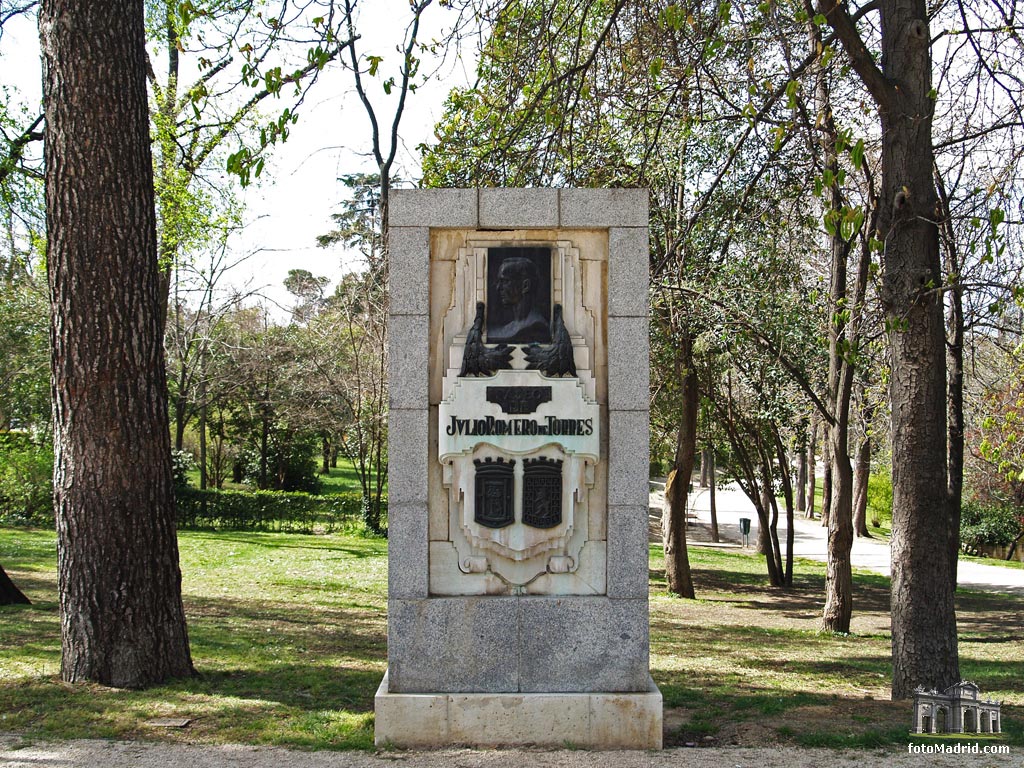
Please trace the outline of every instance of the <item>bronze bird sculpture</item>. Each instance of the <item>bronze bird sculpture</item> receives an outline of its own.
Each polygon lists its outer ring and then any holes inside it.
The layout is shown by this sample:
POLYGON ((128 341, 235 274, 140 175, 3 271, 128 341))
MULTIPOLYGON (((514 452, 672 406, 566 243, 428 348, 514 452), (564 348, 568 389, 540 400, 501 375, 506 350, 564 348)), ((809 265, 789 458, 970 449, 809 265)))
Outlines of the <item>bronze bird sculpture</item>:
POLYGON ((556 377, 566 375, 577 376, 576 371, 572 343, 569 333, 562 319, 562 304, 555 304, 550 329, 553 344, 544 346, 532 343, 526 350, 525 354, 528 369, 539 369, 545 376, 556 377))
POLYGON ((500 344, 490 348, 484 344, 482 338, 485 304, 479 301, 476 305, 476 313, 474 321, 467 335, 463 355, 463 361, 459 376, 490 376, 497 370, 511 368, 511 357, 513 348, 505 344, 500 344))

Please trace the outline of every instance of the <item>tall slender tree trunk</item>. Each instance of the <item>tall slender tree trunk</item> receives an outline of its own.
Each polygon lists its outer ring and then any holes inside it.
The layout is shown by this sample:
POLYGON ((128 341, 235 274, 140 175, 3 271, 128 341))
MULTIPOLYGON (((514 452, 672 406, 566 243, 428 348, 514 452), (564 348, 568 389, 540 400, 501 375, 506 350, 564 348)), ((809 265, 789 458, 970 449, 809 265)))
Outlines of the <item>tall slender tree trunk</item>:
POLYGON ((797 468, 796 489, 795 508, 797 512, 806 513, 807 506, 806 501, 807 477, 808 464, 807 457, 807 445, 800 446, 797 456, 797 468))
MULTIPOLYGON (((270 487, 269 478, 268 456, 269 446, 269 431, 270 427, 268 409, 265 405, 261 410, 260 443, 260 451, 258 475, 258 489, 265 490, 270 487)), ((265 397, 269 397, 269 393, 265 393, 265 397)))
POLYGON ((713 449, 706 447, 701 450, 700 479, 700 488, 708 488, 712 484, 714 456, 713 455, 713 449))
POLYGON ((881 0, 882 59, 887 80, 893 86, 880 103, 882 126, 882 204, 881 235, 884 240, 882 298, 886 316, 891 359, 890 395, 892 426, 893 495, 891 608, 894 674, 892 694, 895 699, 910 697, 918 685, 941 690, 960 680, 953 587, 946 447, 946 355, 941 288, 943 283, 935 218, 937 200, 933 180, 931 62, 927 10, 922 0, 881 0))
MULTIPOLYGON (((770 531, 766 513, 765 520, 759 520, 756 549, 756 553, 770 557, 772 553, 772 547, 770 531)), ((770 501, 767 490, 761 488, 761 506, 766 510, 770 508, 770 501)))
POLYGON ((668 518, 663 528, 667 579, 669 591, 682 597, 695 598, 689 563, 686 536, 686 505, 688 488, 692 478, 696 456, 696 431, 698 412, 697 375, 692 362, 692 339, 686 338, 681 342, 679 350, 679 370, 682 386, 679 425, 674 463, 674 481, 668 491, 668 518))
POLYGON ((933 178, 932 118, 935 104, 932 83, 931 37, 927 4, 921 0, 879 0, 880 66, 868 50, 846 5, 833 0, 821 0, 821 9, 878 107, 881 124, 882 191, 877 239, 884 243, 880 295, 887 327, 891 365, 890 387, 893 496, 891 607, 894 699, 909 698, 917 686, 942 690, 960 680, 951 561, 950 520, 947 466, 946 357, 941 288, 943 284, 936 223, 939 213, 933 178))
POLYGON ((765 555, 771 586, 782 587, 786 581, 777 530, 778 510, 772 492, 771 478, 772 474, 770 460, 766 454, 758 449, 762 463, 759 469, 761 476, 759 484, 759 497, 757 507, 759 521, 758 540, 758 553, 765 555))
POLYGON ((826 600, 823 616, 823 629, 830 632, 849 633, 852 614, 852 570, 851 553, 853 538, 852 511, 852 489, 853 475, 846 447, 846 430, 833 429, 833 441, 832 445, 834 460, 832 495, 832 509, 829 516, 828 535, 828 560, 826 570, 826 600))
POLYGON ((863 407, 863 416, 866 433, 859 446, 855 464, 853 510, 853 522, 854 532, 857 537, 871 537, 867 524, 866 516, 870 476, 872 443, 870 431, 870 423, 872 416, 872 409, 868 406, 863 407))
POLYGON ((201 394, 203 400, 200 405, 198 426, 199 436, 199 457, 200 489, 205 490, 208 486, 208 466, 207 425, 207 412, 208 406, 205 400, 205 393, 201 394))
POLYGON ((328 475, 330 471, 331 443, 329 438, 326 434, 321 436, 321 466, 320 475, 328 475))
POLYGON ((43 0, 39 20, 45 74, 47 253, 51 301, 52 390, 54 425, 54 497, 58 543, 58 587, 62 634, 62 678, 69 682, 88 681, 120 687, 138 687, 193 673, 181 596, 162 335, 161 298, 156 252, 152 154, 150 148, 143 4, 129 0, 43 0))
POLYGON ((833 470, 832 461, 831 442, 828 437, 828 428, 824 428, 823 445, 824 450, 823 463, 822 488, 821 523, 822 527, 828 527, 832 503, 833 492, 832 489, 832 476, 833 470))
POLYGON ((816 500, 816 458, 818 430, 818 420, 812 420, 811 435, 808 453, 808 499, 806 517, 810 519, 814 519, 816 500))
POLYGON ((943 180, 936 169, 934 174, 941 207, 943 212, 941 233, 946 242, 946 260, 945 269, 951 280, 946 300, 947 368, 947 414, 948 418, 947 437, 947 491, 949 499, 949 547, 951 574, 955 591, 960 550, 960 523, 962 507, 964 460, 964 327, 962 265, 957 246, 948 197, 943 180))
POLYGON ((787 528, 787 536, 784 571, 784 586, 792 586, 793 581, 794 529, 794 497, 790 473, 790 462, 781 437, 777 429, 773 429, 776 448, 776 455, 779 466, 784 500, 786 510, 787 528))
POLYGON ((715 543, 720 543, 720 534, 718 524, 716 496, 716 473, 714 447, 707 449, 708 454, 709 474, 709 509, 712 541, 715 543))
MULTIPOLYGON (((852 342, 851 327, 853 312, 849 311, 847 261, 851 246, 835 225, 830 236, 831 263, 829 338, 829 399, 833 420, 827 431, 828 457, 823 504, 823 523, 828 529, 826 597, 822 623, 824 631, 848 633, 852 614, 852 468, 850 463, 848 441, 850 404, 852 389, 852 365, 845 355, 852 342)), ((821 69, 815 79, 823 165, 833 180, 824 190, 829 213, 840 213, 845 203, 838 180, 840 172, 837 145, 839 138, 833 115, 828 75, 821 69)), ((809 24, 810 35, 817 49, 821 50, 821 31, 819 25, 809 24)))
POLYGON ((199 363, 200 367, 199 400, 200 404, 199 419, 199 455, 200 489, 205 490, 209 485, 208 430, 208 417, 209 401, 207 388, 208 384, 207 376, 206 355, 204 350, 200 355, 199 363))

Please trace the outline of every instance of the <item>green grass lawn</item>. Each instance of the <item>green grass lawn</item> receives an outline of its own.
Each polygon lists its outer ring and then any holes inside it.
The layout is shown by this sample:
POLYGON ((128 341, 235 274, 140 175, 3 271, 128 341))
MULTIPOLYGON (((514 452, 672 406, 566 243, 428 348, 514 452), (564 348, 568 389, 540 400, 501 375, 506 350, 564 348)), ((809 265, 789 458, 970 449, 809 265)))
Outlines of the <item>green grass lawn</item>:
POLYGON ((959 559, 962 561, 968 561, 986 565, 994 565, 1009 568, 1024 569, 1024 562, 1017 560, 1006 560, 1001 558, 984 556, 981 557, 968 555, 961 553, 959 559))
POLYGON ((59 682, 59 626, 56 603, 54 534, 40 531, 0 530, 0 561, 35 605, 0 609, 0 728, 39 737, 166 738, 205 742, 242 742, 342 748, 372 748, 373 695, 386 667, 386 541, 342 536, 184 532, 179 535, 184 597, 194 663, 201 676, 142 691, 120 691, 93 685, 66 685, 59 682), (171 732, 145 726, 145 720, 166 716, 195 718, 188 730, 171 732))
MULTIPOLYGON (((321 484, 321 494, 326 495, 349 492, 361 492, 361 486, 355 466, 347 459, 339 457, 337 467, 330 468, 328 474, 316 474, 321 484)), ((186 473, 190 484, 195 488, 199 487, 200 478, 198 469, 192 469, 186 473)), ((251 485, 233 483, 229 480, 224 483, 224 490, 252 490, 251 485)))
MULTIPOLYGON (((34 602, 33 606, 0 608, 0 730, 21 733, 28 739, 85 737, 158 739, 205 743, 236 742, 336 749, 372 749, 373 695, 386 667, 386 541, 335 534, 321 536, 184 532, 180 534, 184 592, 194 662, 201 676, 141 691, 121 691, 94 685, 66 685, 59 681, 59 624, 56 607, 55 536, 50 531, 0 529, 0 562, 34 602), (170 716, 194 719, 183 731, 146 726, 148 719, 170 716)), ((664 695, 667 743, 850 746, 908 743, 909 704, 889 702, 888 579, 864 572, 856 575, 854 635, 837 637, 817 632, 824 585, 824 564, 798 561, 795 588, 783 592, 766 586, 763 561, 754 555, 692 547, 691 560, 699 600, 683 600, 666 595, 661 548, 651 547, 651 669, 664 695)), ((1024 599, 960 591, 957 596, 962 674, 980 685, 984 694, 1002 700, 1007 742, 1024 745, 1024 645, 1019 638, 1024 599)))
POLYGON ((359 492, 361 488, 359 477, 355 466, 345 458, 339 458, 337 468, 331 468, 328 475, 317 475, 321 482, 321 494, 326 495, 345 492, 359 492))

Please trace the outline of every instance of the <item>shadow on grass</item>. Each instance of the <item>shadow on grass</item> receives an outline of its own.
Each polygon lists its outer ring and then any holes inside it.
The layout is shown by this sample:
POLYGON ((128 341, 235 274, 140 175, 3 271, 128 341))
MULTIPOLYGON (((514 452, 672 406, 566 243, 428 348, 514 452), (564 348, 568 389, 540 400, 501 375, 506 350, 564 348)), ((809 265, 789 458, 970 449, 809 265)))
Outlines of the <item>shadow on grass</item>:
POLYGON ((202 673, 197 678, 177 680, 141 691, 119 690, 91 684, 66 685, 53 678, 34 678, 0 683, 0 705, 8 714, 4 728, 58 738, 149 738, 192 741, 260 743, 335 749, 371 749, 373 745, 373 697, 384 670, 353 668, 341 665, 296 663, 256 668, 235 668, 202 673), (159 730, 147 725, 149 719, 170 716, 188 718, 193 722, 181 731, 159 730))
POLYGON ((186 606, 189 618, 189 631, 194 655, 199 658, 212 657, 229 661, 250 656, 264 656, 270 663, 287 654, 307 655, 314 660, 318 652, 376 663, 386 660, 386 627, 383 615, 368 614, 365 610, 317 606, 298 613, 291 604, 227 599, 189 598, 186 606))
POLYGON ((261 532, 248 533, 236 531, 228 532, 185 531, 181 532, 189 538, 214 542, 233 542, 268 549, 293 549, 335 552, 345 556, 360 559, 375 557, 385 557, 387 553, 387 539, 365 539, 365 545, 359 547, 338 545, 335 539, 324 539, 316 534, 261 532))
POLYGON ((200 677, 193 681, 188 681, 178 690, 221 696, 228 696, 259 701, 274 701, 289 707, 314 711, 328 709, 355 712, 373 712, 374 696, 383 676, 383 663, 380 669, 371 669, 311 664, 285 664, 266 668, 237 668, 204 673, 200 670, 200 677))

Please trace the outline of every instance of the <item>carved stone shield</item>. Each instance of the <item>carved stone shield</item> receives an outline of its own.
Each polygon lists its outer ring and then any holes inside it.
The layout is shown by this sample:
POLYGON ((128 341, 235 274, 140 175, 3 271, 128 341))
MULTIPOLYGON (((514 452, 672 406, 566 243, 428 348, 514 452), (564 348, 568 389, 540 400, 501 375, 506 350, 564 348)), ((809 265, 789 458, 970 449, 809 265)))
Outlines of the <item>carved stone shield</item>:
POLYGON ((488 458, 484 461, 474 460, 475 469, 475 522, 488 528, 502 528, 514 523, 514 460, 506 462, 500 457, 495 460, 488 458))
POLYGON ((523 524, 537 528, 545 529, 557 527, 562 522, 562 461, 540 457, 536 459, 524 459, 523 496, 523 524))

